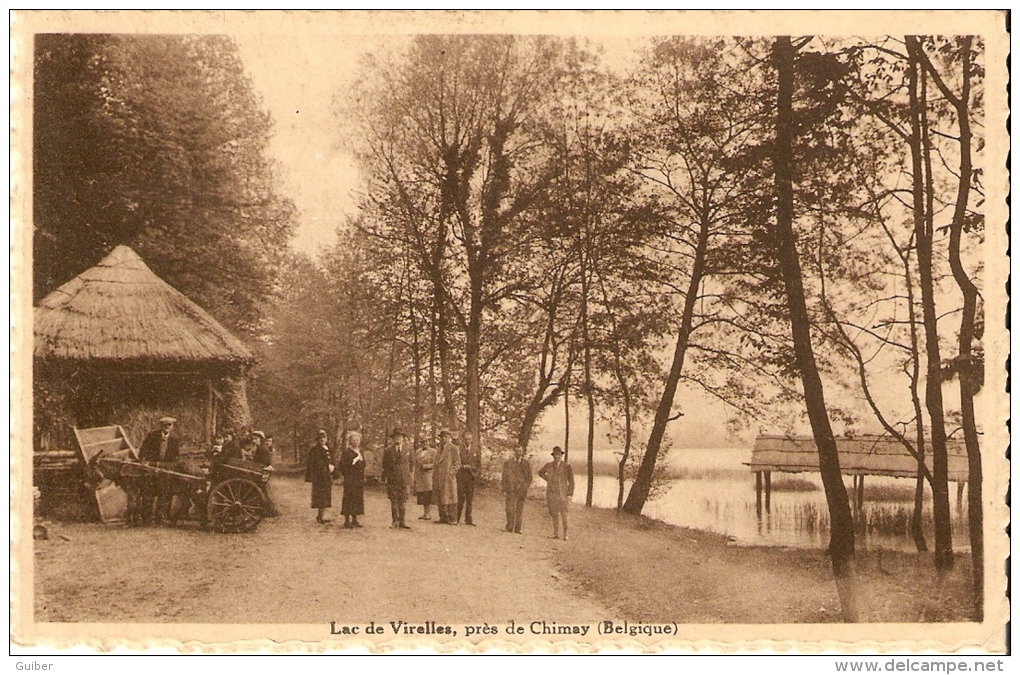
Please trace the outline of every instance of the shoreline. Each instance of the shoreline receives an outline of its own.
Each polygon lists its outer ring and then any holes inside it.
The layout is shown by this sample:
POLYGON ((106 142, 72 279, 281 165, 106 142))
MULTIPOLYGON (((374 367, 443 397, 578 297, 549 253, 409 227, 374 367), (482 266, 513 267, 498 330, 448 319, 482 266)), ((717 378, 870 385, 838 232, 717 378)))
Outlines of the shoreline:
MULTIPOLYGON (((726 535, 674 525, 644 516, 617 513, 614 509, 572 506, 572 538, 556 551, 554 561, 558 568, 622 617, 637 621, 670 620, 679 623, 840 623, 839 604, 827 552, 823 549, 739 544, 726 535)), ((970 554, 957 552, 953 569, 940 581, 936 577, 932 552, 916 553, 877 549, 857 551, 857 572, 865 622, 971 622, 970 554)))

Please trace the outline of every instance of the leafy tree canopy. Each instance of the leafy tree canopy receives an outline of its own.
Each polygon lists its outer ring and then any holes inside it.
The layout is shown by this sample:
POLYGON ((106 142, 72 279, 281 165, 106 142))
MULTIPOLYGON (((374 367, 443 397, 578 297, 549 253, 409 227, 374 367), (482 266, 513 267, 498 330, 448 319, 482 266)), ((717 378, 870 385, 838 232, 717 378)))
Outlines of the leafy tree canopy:
POLYGON ((158 275, 206 308, 227 326, 244 334, 256 334, 262 317, 262 300, 272 291, 278 264, 293 229, 294 206, 275 192, 271 165, 266 154, 272 124, 244 71, 233 42, 224 36, 39 35, 36 40, 34 102, 34 300, 39 299, 92 265, 118 244, 131 245, 158 275))

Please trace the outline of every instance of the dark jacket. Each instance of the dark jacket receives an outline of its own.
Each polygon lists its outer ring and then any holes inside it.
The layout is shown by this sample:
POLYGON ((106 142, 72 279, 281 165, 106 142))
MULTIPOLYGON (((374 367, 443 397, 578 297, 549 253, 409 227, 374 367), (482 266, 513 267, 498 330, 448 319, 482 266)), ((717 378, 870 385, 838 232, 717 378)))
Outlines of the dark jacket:
POLYGON ((460 464, 458 472, 470 471, 472 475, 477 476, 477 471, 474 465, 474 459, 470 444, 465 442, 459 446, 459 452, 460 464))
POLYGON ((341 513, 345 516, 349 515, 354 516, 364 514, 364 478, 366 463, 363 452, 359 461, 355 461, 358 455, 347 448, 341 456, 338 468, 343 477, 343 494, 341 506, 341 513))
POLYGON ((530 464, 527 459, 519 460, 515 458, 509 458, 503 463, 502 484, 502 492, 506 495, 511 495, 521 497, 526 496, 533 478, 530 464))
POLYGON ((328 447, 316 444, 309 450, 306 461, 305 481, 312 483, 311 508, 327 508, 331 506, 332 479, 330 471, 331 457, 328 447))
POLYGON ((223 444, 222 451, 218 454, 218 461, 221 463, 231 460, 238 460, 242 459, 242 450, 239 442, 235 438, 223 444))
POLYGON ((160 456, 160 451, 162 440, 162 429, 155 430, 147 434, 139 450, 139 460, 147 462, 174 462, 178 459, 180 447, 180 440, 171 433, 168 438, 165 451, 160 456))
POLYGON ((382 480, 387 484, 387 494, 390 499, 406 498, 409 494, 412 483, 412 476, 409 451, 406 447, 398 451, 395 446, 390 446, 385 450, 382 467, 382 480))
POLYGON ((261 445, 256 449, 253 457, 253 461, 264 467, 271 465, 273 461, 272 453, 272 449, 267 447, 264 440, 261 445))

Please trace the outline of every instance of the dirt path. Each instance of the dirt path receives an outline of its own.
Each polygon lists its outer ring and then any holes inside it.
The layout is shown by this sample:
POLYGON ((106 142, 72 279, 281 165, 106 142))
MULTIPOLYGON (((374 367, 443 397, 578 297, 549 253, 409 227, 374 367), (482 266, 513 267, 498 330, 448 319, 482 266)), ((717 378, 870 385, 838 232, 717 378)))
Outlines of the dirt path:
MULTIPOLYGON (((389 503, 380 489, 367 490, 365 528, 346 531, 335 523, 318 525, 308 504, 308 487, 297 478, 274 477, 274 495, 285 515, 264 521, 253 534, 225 535, 202 532, 195 528, 132 528, 91 524, 57 524, 49 540, 35 542, 35 612, 37 621, 72 622, 275 623, 351 623, 397 619, 412 622, 435 620, 460 623, 522 621, 536 616, 560 622, 594 622, 611 615, 590 595, 555 570, 555 546, 571 545, 546 538, 547 519, 538 501, 526 505, 524 536, 505 533, 501 498, 493 491, 481 491, 475 502, 477 527, 439 525, 417 519, 421 508, 409 504, 410 532, 389 529, 389 503)), ((341 488, 334 488, 334 504, 339 505, 341 488)))
MULTIPOLYGON (((264 521, 253 534, 225 535, 202 532, 195 525, 179 528, 132 528, 94 524, 55 525, 50 540, 35 542, 35 609, 37 622, 72 622, 282 624, 360 624, 389 621, 505 624, 539 619, 561 623, 594 623, 605 619, 691 624, 714 623, 815 623, 839 621, 838 601, 824 550, 734 547, 723 537, 596 509, 572 508, 570 542, 547 539, 549 522, 540 499, 527 503, 523 536, 505 533, 502 500, 494 490, 481 490, 476 500, 476 527, 439 525, 418 520, 420 507, 410 506, 412 531, 389 529, 389 504, 380 488, 367 491, 365 529, 344 531, 337 523, 318 525, 308 504, 308 487, 296 478, 275 477, 273 490, 284 516, 264 521)), ((875 551, 858 554, 859 573, 869 620, 887 622, 967 621, 969 561, 962 557, 945 584, 936 584, 930 555, 875 551)), ((336 487, 333 502, 338 505, 341 489, 336 487)))

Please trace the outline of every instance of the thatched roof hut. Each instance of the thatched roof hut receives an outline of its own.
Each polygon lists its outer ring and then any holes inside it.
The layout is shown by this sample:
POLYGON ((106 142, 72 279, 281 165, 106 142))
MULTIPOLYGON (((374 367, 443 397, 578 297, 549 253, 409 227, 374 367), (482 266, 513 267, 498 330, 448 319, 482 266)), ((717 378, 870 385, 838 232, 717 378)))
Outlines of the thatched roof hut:
POLYGON ((163 413, 178 417, 183 442, 197 452, 203 451, 217 427, 241 428, 251 423, 244 383, 248 368, 255 362, 251 351, 198 305, 155 275, 135 252, 127 246, 118 246, 102 261, 43 298, 34 311, 35 410, 36 450, 72 450, 71 426, 86 427, 120 424, 136 446, 163 413))
POLYGON ((43 360, 58 359, 174 365, 179 364, 214 363, 243 365, 255 361, 252 352, 199 306, 154 274, 131 248, 120 245, 95 266, 61 286, 40 301, 34 312, 35 358, 43 360))

